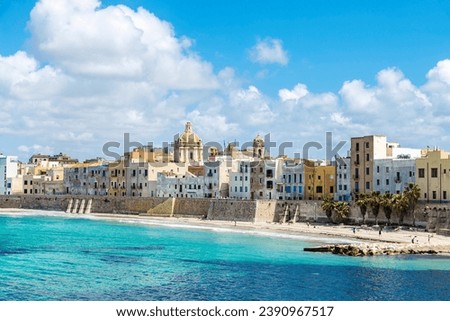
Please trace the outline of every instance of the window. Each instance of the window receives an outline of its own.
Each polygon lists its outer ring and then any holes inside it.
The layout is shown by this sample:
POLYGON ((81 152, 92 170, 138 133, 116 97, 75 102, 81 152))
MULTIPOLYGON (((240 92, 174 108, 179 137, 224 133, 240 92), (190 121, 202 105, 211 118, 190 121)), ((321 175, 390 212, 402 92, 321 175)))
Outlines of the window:
POLYGON ((380 171, 380 167, 378 165, 377 167, 377 173, 381 172, 380 171))
POLYGON ((329 191, 330 189, 330 193, 334 193, 334 186, 330 186, 329 191))
POLYGON ((432 198, 435 200, 437 198, 437 194, 436 191, 433 191, 432 194, 432 198))
POLYGON ((443 199, 447 199, 447 192, 445 191, 443 191, 443 199))
POLYGON ((370 182, 366 182, 366 189, 368 189, 369 191, 370 187, 370 182))
POLYGON ((356 157, 356 164, 359 164, 360 160, 359 158, 359 154, 357 154, 356 157))
POLYGON ((380 180, 378 178, 377 180, 377 186, 381 185, 380 184, 380 180))
POLYGON ((359 143, 356 143, 356 151, 359 151, 359 143))
POLYGON ((366 142, 365 144, 365 148, 369 148, 369 142, 366 142))
POLYGON ((347 179, 347 174, 344 173, 344 174, 343 178, 346 179, 347 179))
POLYGON ((389 179, 386 179, 386 185, 389 185, 389 179))
POLYGON ((341 192, 342 188, 342 185, 339 185, 339 189, 341 192))
POLYGON ((368 166, 366 169, 366 175, 370 175, 370 170, 368 166))
POLYGON ((370 159, 370 158, 369 154, 366 154, 366 161, 369 161, 370 159))
POLYGON ((386 167, 386 173, 389 173, 389 167, 386 167))
POLYGON ((434 178, 438 177, 438 169, 436 168, 431 168, 431 177, 435 177, 434 178))
POLYGON ((347 185, 344 185, 344 189, 346 192, 347 188, 347 185))
POLYGON ((319 174, 318 179, 319 180, 321 180, 321 176, 319 174))
POLYGON ((316 189, 316 193, 322 193, 323 191, 323 190, 322 186, 317 186, 316 189))
POLYGON ((419 178, 424 178, 425 176, 425 169, 423 168, 419 168, 418 170, 418 174, 419 178))
POLYGON ((235 181, 237 181, 237 176, 235 176, 235 181))

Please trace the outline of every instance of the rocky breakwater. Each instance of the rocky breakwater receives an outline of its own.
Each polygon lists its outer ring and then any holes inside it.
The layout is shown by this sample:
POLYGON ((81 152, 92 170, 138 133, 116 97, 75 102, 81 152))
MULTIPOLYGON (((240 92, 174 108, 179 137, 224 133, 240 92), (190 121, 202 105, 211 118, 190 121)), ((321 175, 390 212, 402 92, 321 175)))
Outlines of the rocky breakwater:
POLYGON ((358 243, 356 244, 329 244, 315 247, 305 248, 304 251, 313 252, 327 252, 340 255, 353 256, 364 256, 387 255, 412 254, 450 254, 450 245, 404 244, 382 243, 358 243))

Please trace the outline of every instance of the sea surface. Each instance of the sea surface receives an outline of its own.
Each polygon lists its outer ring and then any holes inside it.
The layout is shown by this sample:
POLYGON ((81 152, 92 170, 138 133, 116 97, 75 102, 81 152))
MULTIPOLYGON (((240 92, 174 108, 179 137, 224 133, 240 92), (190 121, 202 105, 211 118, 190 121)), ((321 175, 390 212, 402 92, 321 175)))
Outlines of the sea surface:
POLYGON ((193 226, 182 226, 154 223, 143 224, 132 220, 108 220, 56 214, 4 213, 0 215, 0 300, 126 300, 178 301, 191 300, 269 300, 289 301, 294 300, 450 300, 450 258, 439 256, 408 256, 346 257, 323 253, 304 252, 303 247, 316 245, 330 240, 326 239, 299 237, 288 237, 271 233, 235 232, 224 229, 206 229, 193 226))

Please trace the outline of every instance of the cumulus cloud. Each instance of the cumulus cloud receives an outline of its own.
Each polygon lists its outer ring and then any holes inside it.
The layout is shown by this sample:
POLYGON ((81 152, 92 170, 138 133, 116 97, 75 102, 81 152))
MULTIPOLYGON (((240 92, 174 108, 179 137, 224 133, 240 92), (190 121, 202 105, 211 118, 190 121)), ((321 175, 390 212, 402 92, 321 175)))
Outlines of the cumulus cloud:
POLYGON ((241 119, 244 119, 250 125, 262 125, 272 123, 277 115, 271 110, 268 99, 254 86, 249 86, 248 89, 243 89, 236 91, 232 92, 230 96, 230 103, 234 108, 238 110, 239 114, 241 115, 241 119))
POLYGON ((287 65, 289 60, 287 52, 283 48, 282 41, 278 39, 266 38, 266 39, 258 41, 256 45, 252 47, 249 53, 250 60, 257 63, 264 64, 276 64, 287 65))
POLYGON ((280 100, 284 103, 297 105, 305 108, 322 107, 330 107, 332 108, 338 106, 338 97, 334 94, 330 92, 323 93, 317 94, 310 92, 305 84, 298 83, 292 90, 286 89, 279 89, 279 96, 280 100))
MULTIPOLYGON (((102 143, 113 140, 121 142, 125 133, 130 133, 131 139, 144 143, 170 140, 174 134, 181 131, 185 120, 193 121, 196 130, 204 140, 248 139, 256 133, 270 133, 279 140, 323 141, 325 132, 330 131, 339 139, 372 134, 384 134, 406 145, 418 147, 422 145, 442 145, 450 141, 447 128, 450 123, 450 59, 439 61, 426 75, 425 83, 416 85, 397 68, 388 68, 378 71, 373 85, 358 79, 346 80, 338 92, 313 92, 306 84, 298 83, 289 88, 279 88, 277 97, 270 97, 258 87, 237 76, 242 71, 227 67, 215 73, 211 64, 193 51, 193 41, 186 36, 176 36, 173 26, 143 8, 134 10, 122 5, 104 7, 96 0, 60 1, 40 0, 32 11, 28 25, 31 35, 29 50, 17 52, 9 56, 0 56, 0 132, 5 143, 18 145, 20 153, 50 152, 54 150, 71 153, 78 158, 101 156, 102 143)), ((262 64, 287 64, 289 60, 280 40, 268 38, 257 43, 249 53, 252 61, 262 64)))

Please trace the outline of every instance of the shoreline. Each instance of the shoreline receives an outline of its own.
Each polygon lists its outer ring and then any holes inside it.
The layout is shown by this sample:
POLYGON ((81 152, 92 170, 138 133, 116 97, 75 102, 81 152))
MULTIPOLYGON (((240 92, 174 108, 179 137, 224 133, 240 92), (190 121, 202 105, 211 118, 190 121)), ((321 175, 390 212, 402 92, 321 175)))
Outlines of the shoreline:
MULTIPOLYGON (((450 255, 450 237, 444 236, 418 230, 394 229, 383 229, 380 236, 377 228, 343 225, 309 224, 303 222, 282 224, 269 222, 263 223, 242 222, 211 220, 203 220, 195 218, 173 217, 163 217, 140 215, 92 213, 88 214, 73 214, 55 211, 43 211, 20 209, 0 209, 0 213, 37 213, 48 214, 53 213, 57 216, 98 219, 104 219, 114 221, 126 220, 130 222, 143 223, 149 225, 155 225, 190 228, 218 229, 229 232, 250 232, 266 236, 302 238, 327 245, 344 246, 352 245, 361 248, 399 248, 399 253, 391 254, 406 254, 400 250, 406 248, 432 250, 439 249, 439 254, 450 255)), ((385 254, 382 250, 380 254, 385 254)))

